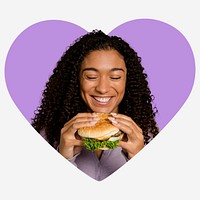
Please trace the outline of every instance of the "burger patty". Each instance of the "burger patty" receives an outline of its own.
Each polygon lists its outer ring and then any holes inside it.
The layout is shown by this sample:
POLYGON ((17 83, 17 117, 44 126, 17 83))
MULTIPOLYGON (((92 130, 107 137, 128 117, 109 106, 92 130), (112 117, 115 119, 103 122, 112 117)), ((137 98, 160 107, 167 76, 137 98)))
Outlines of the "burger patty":
POLYGON ((121 131, 119 131, 114 135, 110 137, 117 137, 121 135, 121 131))
POLYGON ((116 137, 120 136, 122 132, 120 131, 117 132, 117 133, 113 135, 108 137, 104 137, 104 139, 95 138, 97 139, 94 140, 101 141, 108 140, 109 138, 116 137))

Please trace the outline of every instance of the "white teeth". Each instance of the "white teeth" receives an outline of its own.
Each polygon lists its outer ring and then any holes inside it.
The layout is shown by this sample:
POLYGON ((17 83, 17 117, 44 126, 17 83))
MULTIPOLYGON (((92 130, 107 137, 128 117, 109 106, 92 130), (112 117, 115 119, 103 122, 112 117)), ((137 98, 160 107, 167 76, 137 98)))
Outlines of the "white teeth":
POLYGON ((106 103, 112 98, 106 98, 94 97, 97 101, 104 103, 106 103))

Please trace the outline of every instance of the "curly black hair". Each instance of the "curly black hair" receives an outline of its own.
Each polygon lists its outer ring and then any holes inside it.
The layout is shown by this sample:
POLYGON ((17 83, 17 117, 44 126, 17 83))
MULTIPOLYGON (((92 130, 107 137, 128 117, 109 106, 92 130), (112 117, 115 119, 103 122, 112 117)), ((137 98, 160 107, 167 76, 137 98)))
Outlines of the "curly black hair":
POLYGON ((46 84, 40 106, 34 112, 35 116, 32 120, 32 126, 39 132, 43 129, 45 132, 47 141, 55 148, 56 144, 58 144, 60 139, 60 131, 65 123, 77 114, 81 112, 87 112, 87 107, 80 95, 79 74, 81 65, 85 57, 91 52, 97 50, 109 50, 113 49, 119 52, 123 56, 127 70, 127 76, 125 94, 119 106, 118 112, 126 115, 132 118, 143 131, 144 139, 144 143, 146 144, 158 134, 159 130, 155 118, 157 112, 157 108, 153 106, 154 95, 152 95, 148 85, 147 76, 141 64, 141 59, 129 44, 121 38, 117 36, 108 36, 100 30, 95 30, 88 33, 75 40, 64 53, 54 69, 53 73, 46 84))

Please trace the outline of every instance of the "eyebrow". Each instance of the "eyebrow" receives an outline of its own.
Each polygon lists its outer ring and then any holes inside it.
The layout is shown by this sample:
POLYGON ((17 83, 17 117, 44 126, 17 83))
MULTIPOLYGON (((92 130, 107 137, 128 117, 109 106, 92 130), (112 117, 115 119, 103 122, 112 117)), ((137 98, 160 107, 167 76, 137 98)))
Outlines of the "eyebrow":
POLYGON ((89 68, 85 68, 81 71, 83 72, 86 71, 92 71, 90 70, 95 71, 97 72, 98 70, 95 68, 87 67, 89 68))
POLYGON ((123 71, 124 73, 124 69, 122 68, 112 68, 111 71, 123 71))
MULTIPOLYGON (((88 68, 84 68, 82 71, 82 72, 86 71, 90 71, 90 70, 98 72, 99 71, 95 68, 89 67, 88 68)), ((123 68, 112 68, 111 71, 121 71, 125 72, 123 68)))

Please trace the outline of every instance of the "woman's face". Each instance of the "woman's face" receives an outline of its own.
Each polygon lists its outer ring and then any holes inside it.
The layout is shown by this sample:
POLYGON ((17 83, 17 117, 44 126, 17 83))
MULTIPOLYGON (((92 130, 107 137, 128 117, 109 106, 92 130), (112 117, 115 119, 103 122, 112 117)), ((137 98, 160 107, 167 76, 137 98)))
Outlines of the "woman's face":
POLYGON ((124 60, 121 54, 120 54, 115 50, 97 50, 92 52, 87 56, 85 58, 81 66, 80 75, 80 89, 81 95, 86 105, 90 108, 92 112, 100 112, 105 113, 118 112, 118 106, 122 100, 125 92, 126 80, 126 75, 127 71, 124 60))

